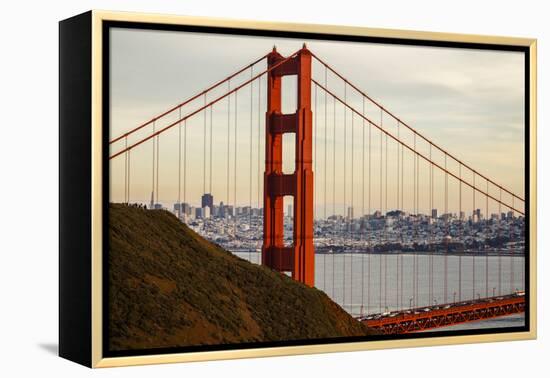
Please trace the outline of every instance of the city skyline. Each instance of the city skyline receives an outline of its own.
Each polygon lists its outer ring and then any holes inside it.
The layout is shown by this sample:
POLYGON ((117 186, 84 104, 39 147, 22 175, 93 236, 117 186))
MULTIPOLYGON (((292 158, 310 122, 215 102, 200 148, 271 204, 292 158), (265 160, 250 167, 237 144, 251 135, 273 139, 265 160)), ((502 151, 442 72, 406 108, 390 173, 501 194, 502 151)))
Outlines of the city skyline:
MULTIPOLYGON (((405 216, 417 216, 435 219, 452 218, 465 221, 475 220, 498 219, 522 218, 524 217, 511 211, 499 212, 492 212, 485 214, 481 208, 471 209, 470 211, 452 212, 439 212, 440 209, 434 208, 426 213, 421 212, 413 213, 402 210, 397 208, 388 210, 383 212, 375 209, 371 213, 354 216, 354 207, 347 207, 346 216, 339 214, 329 214, 325 219, 319 215, 314 216, 315 220, 320 220, 338 217, 350 220, 362 219, 364 216, 379 217, 385 217, 390 216, 395 217, 395 212, 405 216)), ((228 208, 233 212, 235 208, 233 204, 228 204, 223 201, 216 203, 213 196, 209 193, 204 193, 198 202, 175 202, 171 204, 155 203, 152 198, 149 203, 139 203, 145 205, 150 209, 162 209, 173 212, 177 215, 180 206, 189 208, 192 210, 201 210, 208 206, 211 210, 207 217, 208 218, 214 214, 214 208, 220 209, 222 206, 228 208), (204 205, 204 196, 208 196, 210 204, 204 205), (195 205, 201 202, 201 206, 195 205)), ((237 206, 236 209, 246 210, 246 209, 263 211, 263 206, 257 207, 247 205, 237 206)), ((288 205, 284 213, 285 217, 293 217, 293 205, 288 205)))

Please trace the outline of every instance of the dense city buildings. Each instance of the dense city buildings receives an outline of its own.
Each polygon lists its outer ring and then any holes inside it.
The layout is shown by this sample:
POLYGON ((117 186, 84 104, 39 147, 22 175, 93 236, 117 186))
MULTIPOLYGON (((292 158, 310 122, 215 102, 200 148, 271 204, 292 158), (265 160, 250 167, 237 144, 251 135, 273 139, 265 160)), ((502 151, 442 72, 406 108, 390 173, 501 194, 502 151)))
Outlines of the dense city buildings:
MULTIPOLYGON (((353 208, 348 206, 345 218, 341 215, 331 215, 324 219, 314 219, 314 242, 317 253, 365 252, 382 253, 407 252, 518 254, 523 254, 525 238, 524 217, 516 216, 511 212, 485 216, 480 209, 476 209, 468 215, 462 210, 459 214, 447 213, 438 215, 438 209, 432 209, 430 215, 422 214, 412 214, 398 210, 389 211, 385 214, 378 210, 369 215, 355 217, 353 208)), ((201 206, 196 207, 188 203, 173 204, 173 213, 195 231, 212 241, 231 251, 260 251, 263 239, 263 209, 248 206, 236 207, 221 202, 216 206, 212 194, 204 194, 201 198, 201 206)), ((284 239, 287 244, 292 244, 293 210, 289 204, 284 221, 284 239)), ((161 204, 152 204, 154 209, 162 208, 161 204)))
POLYGON ((207 193, 203 195, 201 199, 201 206, 202 208, 209 207, 212 213, 213 207, 213 198, 212 194, 208 193, 207 193))

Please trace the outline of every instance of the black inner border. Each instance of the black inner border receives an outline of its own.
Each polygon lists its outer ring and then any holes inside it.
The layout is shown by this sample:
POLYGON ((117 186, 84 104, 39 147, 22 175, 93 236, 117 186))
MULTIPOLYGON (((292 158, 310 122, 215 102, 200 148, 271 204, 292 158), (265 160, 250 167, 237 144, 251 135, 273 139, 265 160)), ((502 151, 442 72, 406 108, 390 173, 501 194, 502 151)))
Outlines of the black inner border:
POLYGON ((102 295, 103 313, 103 327, 102 331, 103 357, 115 357, 227 350, 290 346, 300 346, 320 344, 333 344, 382 340, 424 339, 423 338, 520 332, 528 332, 530 328, 530 274, 529 270, 530 232, 530 221, 529 217, 530 201, 530 64, 529 47, 491 44, 435 41, 394 38, 327 34, 218 27, 205 26, 173 25, 138 22, 112 21, 102 21, 103 56, 102 99, 103 112, 102 117, 102 129, 103 149, 102 153, 103 191, 103 239, 102 243, 103 257, 103 291, 102 295), (524 113, 525 117, 525 222, 525 280, 526 302, 525 325, 521 327, 493 328, 488 329, 445 331, 405 334, 401 335, 383 335, 359 337, 348 337, 324 339, 293 340, 274 342, 265 342, 209 345, 117 351, 109 351, 109 243, 108 239, 109 199, 109 154, 110 106, 110 28, 121 28, 164 31, 195 32, 213 34, 228 34, 232 35, 322 40, 420 46, 463 48, 485 50, 514 51, 524 53, 525 93, 524 113))

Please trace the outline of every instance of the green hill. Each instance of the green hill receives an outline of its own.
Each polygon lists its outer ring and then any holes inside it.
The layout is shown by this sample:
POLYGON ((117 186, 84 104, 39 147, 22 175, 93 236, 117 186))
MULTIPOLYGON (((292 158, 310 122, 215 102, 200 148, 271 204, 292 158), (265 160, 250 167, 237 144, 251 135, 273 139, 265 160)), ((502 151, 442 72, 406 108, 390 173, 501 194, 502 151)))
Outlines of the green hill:
POLYGON ((110 349, 119 350, 212 344, 309 339, 370 334, 370 330, 350 316, 321 291, 296 282, 284 275, 246 261, 207 241, 180 222, 169 212, 161 210, 147 210, 130 206, 111 204, 109 210, 109 274, 110 294, 109 301, 110 349))

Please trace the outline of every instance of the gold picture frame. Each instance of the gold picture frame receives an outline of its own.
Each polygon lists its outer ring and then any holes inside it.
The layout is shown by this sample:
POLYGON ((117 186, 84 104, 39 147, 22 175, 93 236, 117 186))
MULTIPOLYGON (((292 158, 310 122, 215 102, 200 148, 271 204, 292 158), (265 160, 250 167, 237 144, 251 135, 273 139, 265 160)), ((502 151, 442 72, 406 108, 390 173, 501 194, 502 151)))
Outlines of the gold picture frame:
MULTIPOLYGON (((72 240, 73 252, 86 251, 80 261, 68 256, 68 250, 64 250, 71 242, 61 242, 60 251, 60 355, 93 368, 198 361, 291 355, 457 344, 535 339, 537 335, 536 220, 537 208, 536 132, 537 118, 537 39, 414 31, 343 26, 270 22, 138 13, 115 12, 95 10, 60 23, 60 56, 61 92, 70 87, 64 87, 64 83, 69 83, 66 59, 73 59, 79 48, 89 48, 89 55, 81 56, 82 62, 90 58, 88 65, 90 75, 82 91, 89 91, 89 104, 78 96, 70 98, 61 94, 60 113, 67 112, 73 101, 81 101, 82 111, 79 120, 90 120, 87 127, 82 126, 85 140, 90 142, 89 170, 84 172, 90 179, 82 185, 90 185, 89 191, 71 194, 70 201, 89 195, 86 203, 89 219, 76 231, 86 233, 89 245, 77 240, 72 240), (451 42, 486 45, 518 46, 528 49, 529 59, 529 191, 528 195, 529 235, 529 268, 528 283, 529 331, 521 332, 402 339, 292 346, 285 346, 115 357, 105 357, 103 353, 103 268, 104 264, 102 247, 104 238, 103 202, 106 188, 102 179, 105 166, 104 155, 105 149, 102 123, 104 115, 103 83, 104 53, 104 23, 113 21, 141 24, 185 25, 207 27, 285 32, 311 33, 321 35, 370 37, 416 41, 451 42), (86 305, 81 311, 89 312, 89 317, 78 320, 76 326, 73 320, 82 315, 74 308, 78 289, 86 305), (76 339, 83 338, 91 343, 79 351, 76 339), (67 271, 88 272, 77 279, 67 271), (78 32, 85 33, 81 42, 73 35, 78 32), (90 280, 88 285, 78 280, 90 280)), ((64 207, 69 205, 61 203, 61 239, 65 239, 76 225, 71 223, 64 207)), ((61 118, 62 150, 64 145, 63 133, 69 122, 77 120, 68 115, 61 118)), ((65 175, 61 169, 61 191, 72 172, 67 166, 65 175)), ((62 167, 67 157, 62 151, 60 160, 62 167)))

